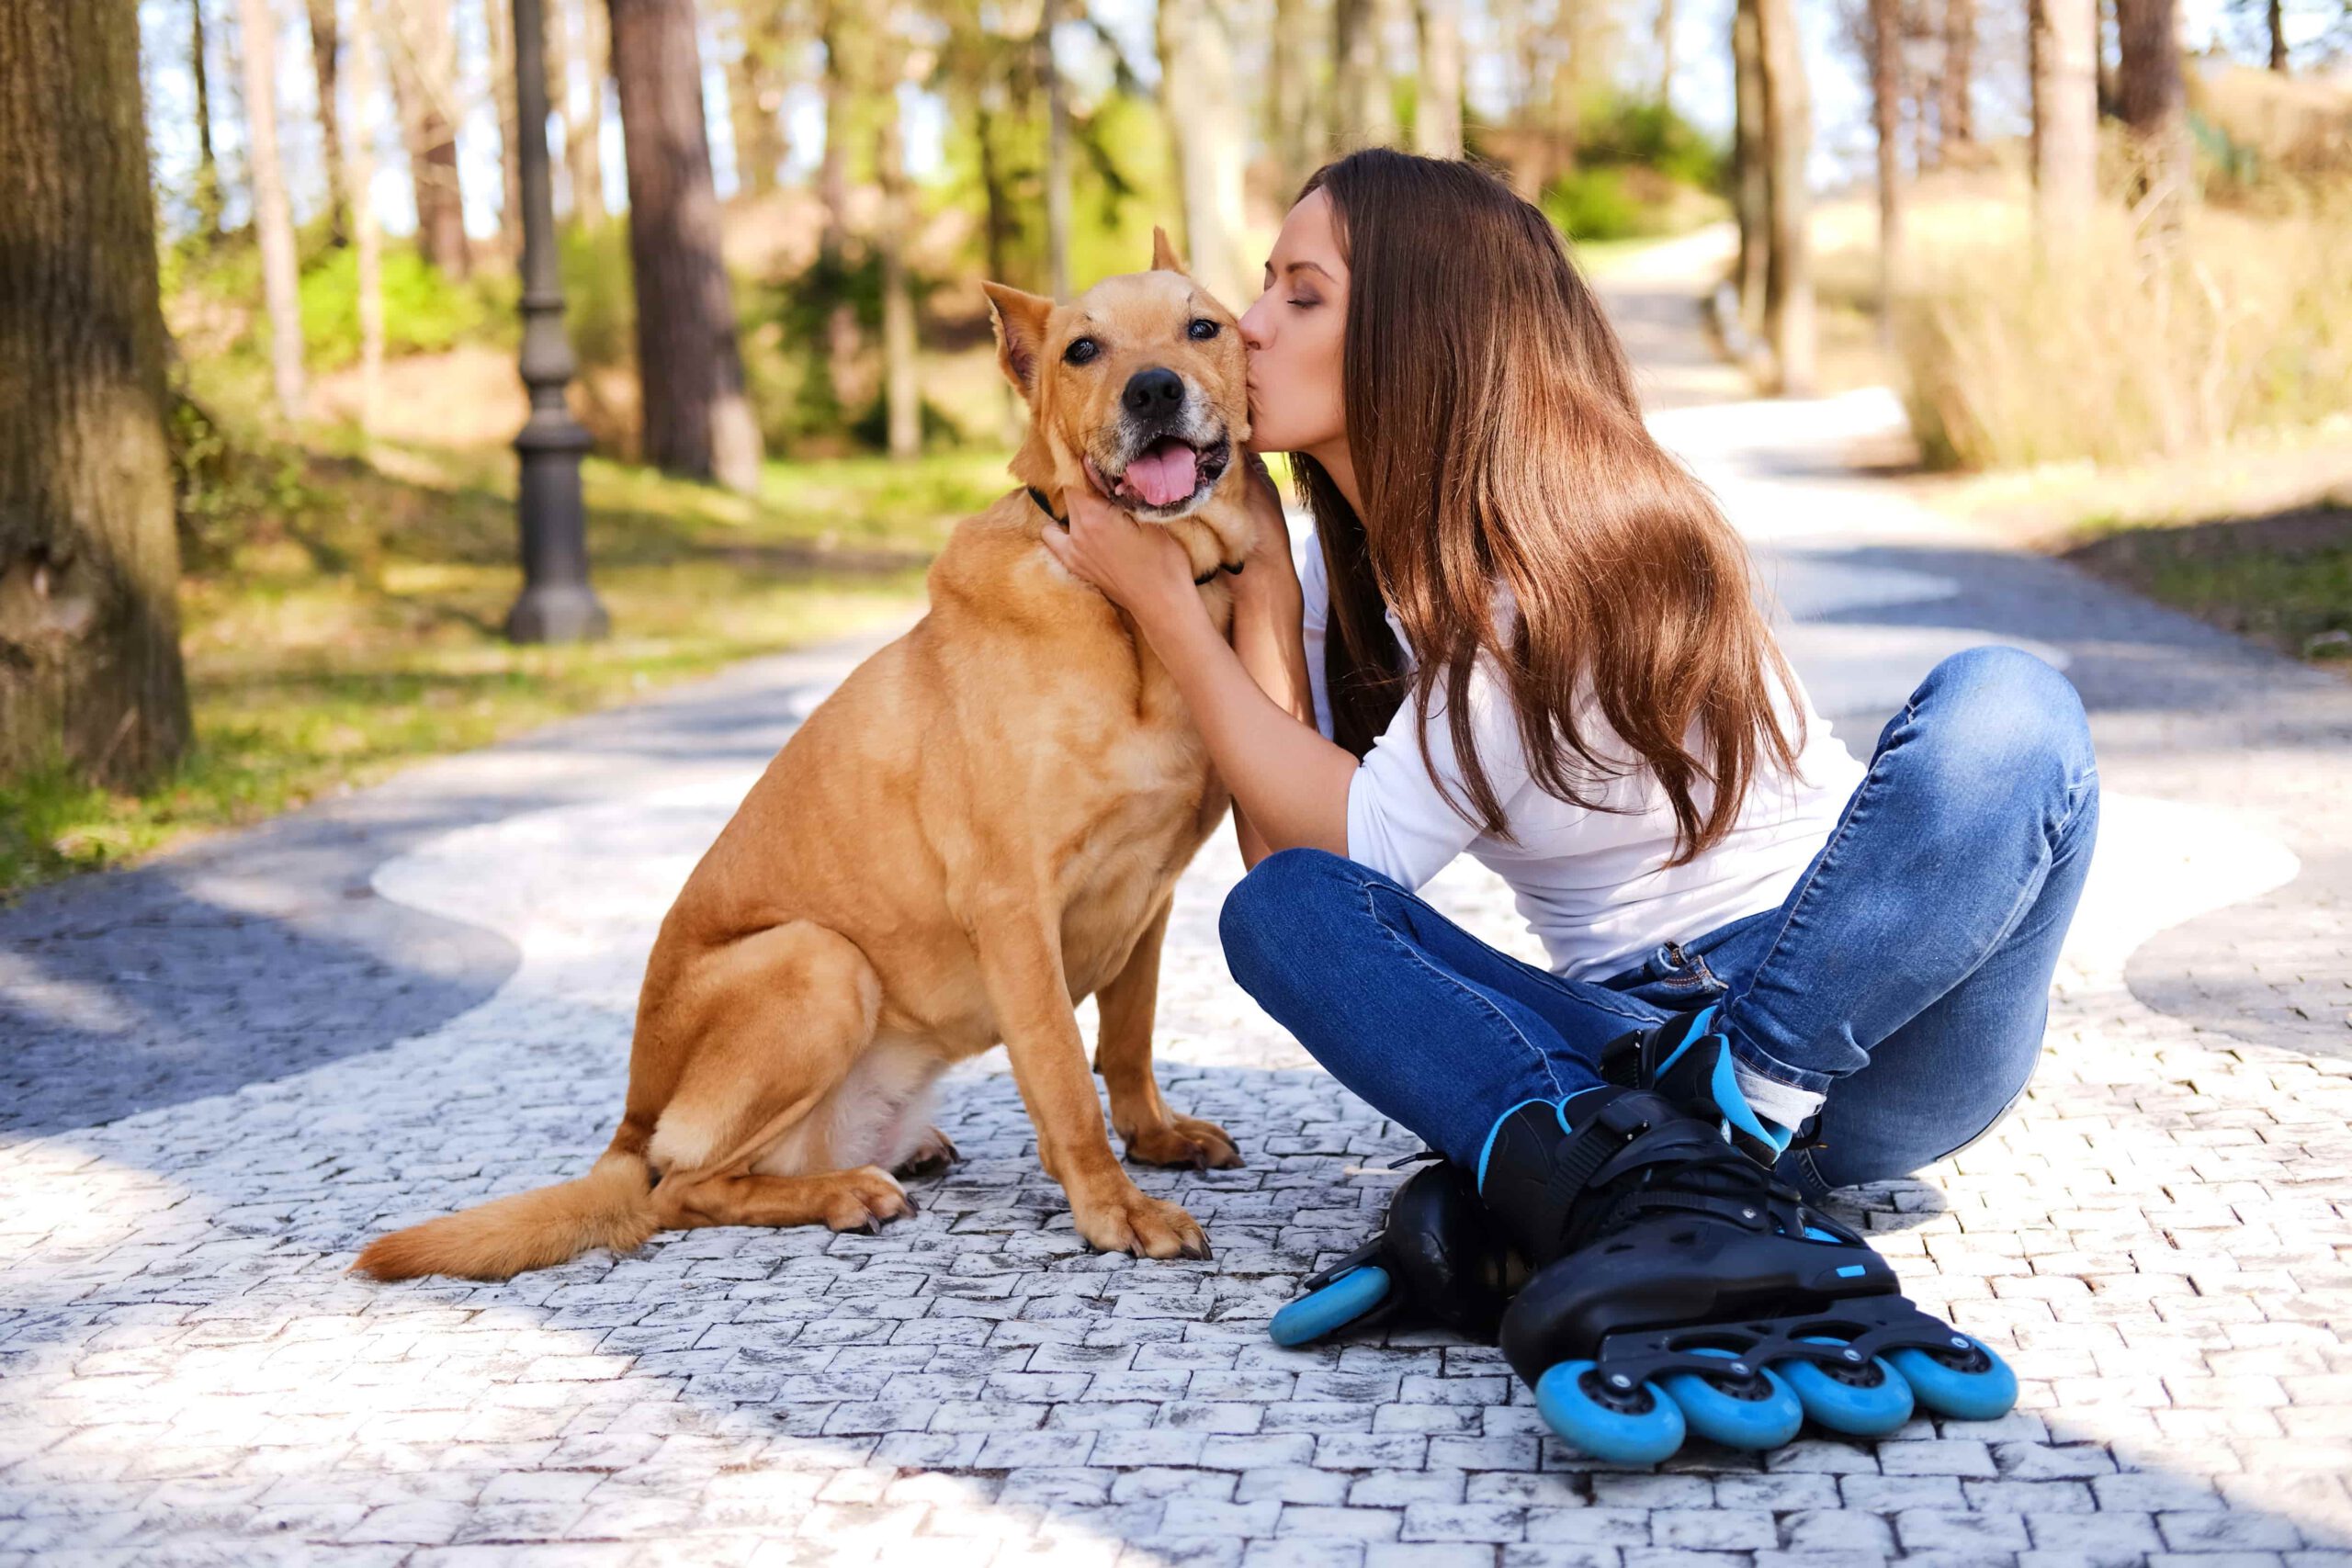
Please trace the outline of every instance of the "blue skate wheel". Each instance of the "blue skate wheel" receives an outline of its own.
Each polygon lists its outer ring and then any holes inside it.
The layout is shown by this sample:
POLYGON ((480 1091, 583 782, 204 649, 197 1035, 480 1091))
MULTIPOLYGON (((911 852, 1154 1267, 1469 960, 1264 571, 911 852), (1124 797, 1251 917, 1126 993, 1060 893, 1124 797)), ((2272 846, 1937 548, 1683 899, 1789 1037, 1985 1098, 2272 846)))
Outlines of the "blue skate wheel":
POLYGON ((1348 1271, 1322 1288, 1284 1306, 1274 1314, 1268 1328, 1273 1341, 1287 1348, 1304 1345, 1336 1331, 1365 1315, 1385 1299, 1393 1286, 1386 1269, 1368 1264, 1348 1271))
MULTIPOLYGON (((1780 1364, 1778 1369, 1799 1400, 1806 1415, 1824 1427, 1850 1436, 1881 1437, 1894 1432, 1910 1418, 1914 1409, 1913 1393, 1907 1381, 1883 1358, 1871 1358, 1856 1365, 1833 1367, 1792 1357, 1780 1364)), ((1811 1337, 1811 1343, 1838 1344, 1841 1341, 1822 1337, 1811 1337)))
MULTIPOLYGON (((1890 1351, 1886 1358, 1908 1382, 1918 1403, 1941 1416, 1965 1420, 1989 1420, 2004 1415, 2014 1406, 2019 1387, 2015 1373, 1998 1355, 1973 1338, 1953 1336, 1963 1340, 1976 1365, 1954 1367, 1940 1354, 1908 1346, 1890 1351)), ((1957 1357, 1962 1350, 1956 1346, 1951 1354, 1957 1357)))
POLYGON ((1686 1431, 1684 1416, 1674 1401, 1646 1382, 1624 1393, 1607 1388, 1600 1381, 1592 1360, 1577 1360, 1555 1364, 1538 1380, 1534 1390, 1540 1415, 1563 1440, 1596 1458, 1624 1463, 1649 1464, 1669 1458, 1682 1445, 1686 1431))
MULTIPOLYGON (((1666 1372, 1656 1381, 1681 1411, 1689 1430, 1729 1447, 1754 1450, 1772 1449, 1792 1439, 1802 1427, 1804 1410, 1796 1394, 1779 1374, 1764 1367, 1727 1389, 1710 1377, 1689 1371, 1666 1372)), ((1697 1353, 1732 1358, 1730 1351, 1705 1348, 1697 1353)))

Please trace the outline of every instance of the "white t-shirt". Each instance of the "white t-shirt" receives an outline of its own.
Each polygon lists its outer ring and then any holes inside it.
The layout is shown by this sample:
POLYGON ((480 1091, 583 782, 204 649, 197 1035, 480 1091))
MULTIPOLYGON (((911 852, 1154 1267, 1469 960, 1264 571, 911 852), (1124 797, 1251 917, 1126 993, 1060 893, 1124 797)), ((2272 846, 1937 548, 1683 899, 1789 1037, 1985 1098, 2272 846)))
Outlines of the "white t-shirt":
MULTIPOLYGON (((1545 792, 1530 777, 1507 691, 1483 657, 1468 689, 1476 751, 1518 843, 1479 832, 1440 792, 1430 768, 1443 777, 1453 800, 1469 804, 1447 720, 1443 681, 1431 694, 1427 765, 1415 733, 1417 707, 1409 694, 1351 779, 1347 816, 1348 856, 1417 890, 1466 850, 1512 887, 1519 910, 1544 943, 1554 972, 1571 979, 1597 980, 1616 975, 1667 941, 1692 939, 1731 920, 1781 905, 1833 829, 1866 771, 1814 708, 1799 680, 1795 694, 1809 727, 1794 780, 1763 763, 1752 781, 1733 830, 1696 860, 1668 871, 1676 828, 1669 800, 1653 773, 1594 710, 1578 725, 1589 747, 1605 761, 1630 761, 1631 768, 1599 788, 1612 812, 1580 808, 1545 792)), ((1295 547, 1304 596, 1304 642, 1317 728, 1328 738, 1334 733, 1323 664, 1329 597, 1319 545, 1309 527, 1295 547)), ((1393 612, 1384 611, 1410 670, 1415 657, 1393 612)), ((1693 804, 1703 818, 1713 797, 1703 779, 1693 786, 1693 804)), ((1507 586, 1498 590, 1498 614, 1515 610, 1507 586)), ((1696 722, 1685 744, 1704 758, 1696 722)), ((1597 786, 1587 779, 1577 788, 1589 797, 1597 786)))

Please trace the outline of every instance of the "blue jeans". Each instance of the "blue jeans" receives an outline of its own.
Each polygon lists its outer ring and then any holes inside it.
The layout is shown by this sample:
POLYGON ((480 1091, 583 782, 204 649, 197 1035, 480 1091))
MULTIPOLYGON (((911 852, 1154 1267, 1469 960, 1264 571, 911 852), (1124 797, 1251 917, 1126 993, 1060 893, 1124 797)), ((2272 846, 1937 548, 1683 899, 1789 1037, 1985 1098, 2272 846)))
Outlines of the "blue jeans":
POLYGON ((1233 977, 1347 1088, 1454 1161, 1473 1166, 1495 1120, 1517 1102, 1559 1099, 1597 1083, 1600 1047, 1629 1031, 1714 999, 1742 1062, 1774 1079, 1826 1093, 1813 1133, 1782 1156, 1778 1173, 1815 1198, 1838 1186, 1905 1174, 1957 1150, 1984 1133, 2020 1096, 2041 1056, 2052 976, 2093 853, 2098 812, 2096 762, 2081 703, 2070 682, 2045 662, 2016 648, 1988 644, 1944 659, 1881 731, 1863 782, 1781 905, 1662 945, 1601 982, 1566 979, 1494 950, 1385 874, 1318 849, 1289 849, 1264 857, 1227 896, 1219 926, 1233 977))

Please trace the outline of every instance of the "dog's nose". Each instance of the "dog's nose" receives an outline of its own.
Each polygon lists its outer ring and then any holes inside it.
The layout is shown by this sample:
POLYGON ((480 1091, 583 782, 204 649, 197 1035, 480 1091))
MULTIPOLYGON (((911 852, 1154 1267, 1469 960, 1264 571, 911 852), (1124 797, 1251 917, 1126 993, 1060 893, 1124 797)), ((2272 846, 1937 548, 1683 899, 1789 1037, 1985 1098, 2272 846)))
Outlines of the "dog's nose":
POLYGON ((1124 394, 1124 404, 1131 414, 1142 415, 1172 412, 1182 404, 1185 394, 1184 383, 1178 374, 1164 367, 1137 372, 1126 385, 1124 394))

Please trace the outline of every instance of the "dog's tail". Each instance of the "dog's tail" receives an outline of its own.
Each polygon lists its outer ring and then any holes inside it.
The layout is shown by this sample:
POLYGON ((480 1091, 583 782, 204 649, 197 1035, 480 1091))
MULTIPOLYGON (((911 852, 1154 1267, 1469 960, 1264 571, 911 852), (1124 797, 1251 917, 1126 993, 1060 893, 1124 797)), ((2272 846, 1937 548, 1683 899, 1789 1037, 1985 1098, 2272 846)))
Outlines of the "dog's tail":
POLYGON ((583 1178, 506 1197, 379 1237, 363 1249, 351 1270, 385 1281, 439 1274, 493 1281, 559 1264, 597 1247, 631 1252, 660 1228, 650 1194, 650 1175, 643 1136, 626 1124, 611 1145, 583 1178))

